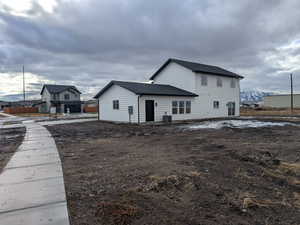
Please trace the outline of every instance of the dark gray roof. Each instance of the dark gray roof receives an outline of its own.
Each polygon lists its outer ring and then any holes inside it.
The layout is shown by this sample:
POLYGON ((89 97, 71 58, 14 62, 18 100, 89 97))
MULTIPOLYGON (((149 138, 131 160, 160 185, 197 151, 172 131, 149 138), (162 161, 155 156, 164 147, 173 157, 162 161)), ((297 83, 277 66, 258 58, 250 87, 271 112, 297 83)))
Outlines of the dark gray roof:
POLYGON ((41 91, 41 95, 42 94, 45 87, 51 94, 58 93, 62 92, 69 89, 72 89, 76 91, 81 94, 81 93, 75 86, 69 85, 59 85, 45 84, 42 89, 41 91))
POLYGON ((187 96, 194 97, 199 96, 191 92, 169 85, 154 84, 142 83, 132 82, 116 81, 112 81, 102 89, 94 98, 98 98, 107 90, 113 85, 117 85, 122 87, 136 94, 141 95, 151 95, 170 96, 187 96))
POLYGON ((150 80, 152 80, 167 66, 170 62, 174 62, 180 65, 197 73, 204 73, 208 74, 224 76, 228 77, 241 78, 241 79, 244 77, 239 75, 224 69, 216 66, 208 65, 192 62, 176 59, 169 58, 152 76, 151 76, 150 80))

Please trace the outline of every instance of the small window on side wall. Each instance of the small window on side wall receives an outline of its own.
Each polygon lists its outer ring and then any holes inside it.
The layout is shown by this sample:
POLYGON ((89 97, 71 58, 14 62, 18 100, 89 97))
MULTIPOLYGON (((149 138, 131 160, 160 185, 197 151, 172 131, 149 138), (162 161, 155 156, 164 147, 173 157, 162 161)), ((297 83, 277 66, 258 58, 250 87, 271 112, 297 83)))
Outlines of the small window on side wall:
POLYGON ((172 114, 177 114, 178 112, 178 102, 176 101, 172 101, 172 114))
POLYGON ((191 113, 191 101, 186 101, 186 112, 187 114, 191 113))
POLYGON ((219 109, 219 101, 214 101, 213 104, 213 108, 215 109, 219 109))
POLYGON ((201 75, 201 85, 203 86, 207 86, 207 76, 205 75, 201 75))
POLYGON ((185 108, 185 102, 183 101, 179 101, 179 114, 184 114, 185 108))
POLYGON ((217 87, 222 87, 222 80, 219 76, 217 79, 217 87))
POLYGON ((234 78, 231 79, 231 85, 230 83, 231 88, 235 88, 236 87, 236 83, 234 78))
POLYGON ((70 100, 70 95, 69 94, 65 94, 64 97, 65 100, 70 100))
POLYGON ((113 109, 115 110, 119 110, 119 100, 113 100, 113 109))

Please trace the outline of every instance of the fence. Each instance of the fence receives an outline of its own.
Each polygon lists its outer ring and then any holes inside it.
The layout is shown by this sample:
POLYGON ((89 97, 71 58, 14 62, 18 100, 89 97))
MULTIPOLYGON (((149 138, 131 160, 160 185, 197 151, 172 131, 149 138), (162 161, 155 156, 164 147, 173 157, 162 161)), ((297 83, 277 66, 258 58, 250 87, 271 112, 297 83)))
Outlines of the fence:
POLYGON ((10 114, 26 113, 38 113, 39 111, 40 110, 36 107, 6 107, 5 109, 4 107, 4 112, 10 114))
POLYGON ((86 113, 94 113, 98 112, 97 107, 98 106, 89 106, 91 107, 85 106, 87 107, 84 107, 83 111, 86 113))

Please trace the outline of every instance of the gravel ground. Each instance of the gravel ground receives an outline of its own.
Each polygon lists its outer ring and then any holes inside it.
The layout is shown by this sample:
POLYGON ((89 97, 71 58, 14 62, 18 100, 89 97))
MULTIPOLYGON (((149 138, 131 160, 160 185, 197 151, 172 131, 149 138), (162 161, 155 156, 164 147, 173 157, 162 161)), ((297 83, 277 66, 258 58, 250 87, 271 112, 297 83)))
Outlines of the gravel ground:
POLYGON ((300 223, 300 127, 294 126, 238 129, 234 128, 187 130, 180 129, 179 126, 143 126, 120 124, 119 125, 101 122, 88 122, 77 124, 67 124, 48 127, 54 137, 61 155, 66 185, 68 203, 72 225, 93 225, 97 224, 120 225, 130 224, 137 225, 184 225, 218 225, 222 224, 261 225, 295 225, 300 223))

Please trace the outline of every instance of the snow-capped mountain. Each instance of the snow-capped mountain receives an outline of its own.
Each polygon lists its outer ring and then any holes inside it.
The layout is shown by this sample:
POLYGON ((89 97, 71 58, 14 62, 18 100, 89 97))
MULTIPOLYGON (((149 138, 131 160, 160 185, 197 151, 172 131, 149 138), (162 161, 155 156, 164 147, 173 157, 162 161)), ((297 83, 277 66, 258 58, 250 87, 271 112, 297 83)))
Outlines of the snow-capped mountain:
POLYGON ((272 95, 275 93, 269 92, 265 92, 254 90, 249 90, 247 91, 241 91, 240 95, 241 97, 241 102, 257 102, 255 103, 263 101, 263 97, 272 95))

